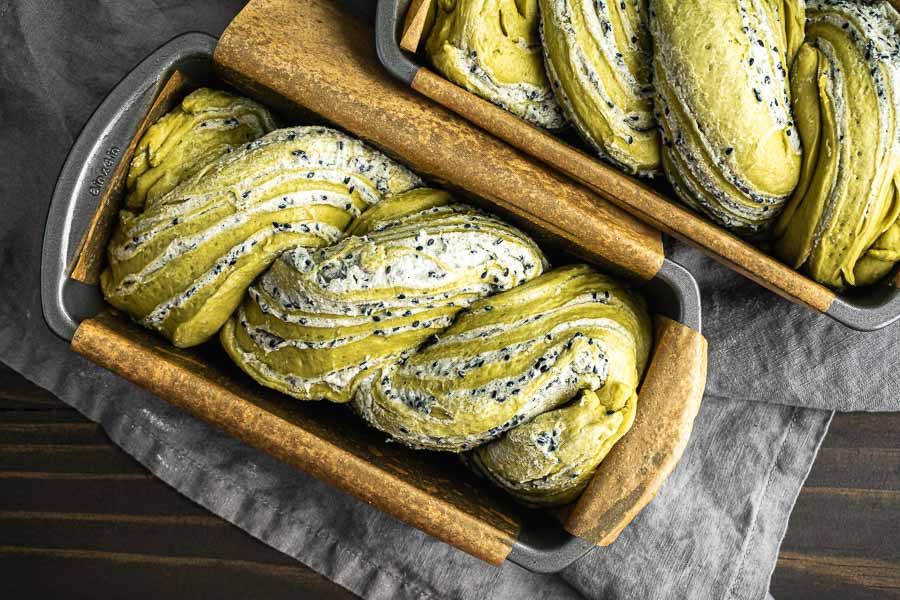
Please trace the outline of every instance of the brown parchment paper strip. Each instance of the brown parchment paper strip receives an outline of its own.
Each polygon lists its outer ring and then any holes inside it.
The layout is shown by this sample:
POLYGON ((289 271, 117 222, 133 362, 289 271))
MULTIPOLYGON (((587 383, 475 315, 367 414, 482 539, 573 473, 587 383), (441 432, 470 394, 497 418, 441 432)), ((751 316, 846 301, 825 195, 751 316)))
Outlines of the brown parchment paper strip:
POLYGON ((97 283, 103 267, 105 252, 121 203, 128 170, 137 144, 148 127, 176 105, 189 82, 184 74, 176 70, 169 77, 141 121, 136 134, 119 160, 100 199, 93 217, 83 237, 73 265, 70 272, 70 277, 80 282, 93 285, 97 283))
POLYGON ((413 0, 410 5, 405 18, 402 36, 400 42, 400 47, 405 50, 413 53, 417 52, 418 47, 428 28, 430 18, 433 16, 431 11, 434 7, 433 0, 413 0))
POLYGON ((563 142, 546 132, 484 100, 423 67, 419 69, 412 83, 414 89, 520 149, 584 183, 604 198, 651 225, 696 247, 710 256, 783 297, 822 312, 827 311, 836 296, 834 292, 799 273, 753 246, 664 197, 632 178, 563 142))
POLYGON ((109 312, 81 323, 72 341, 72 348, 80 354, 238 438, 341 489, 423 531, 492 564, 500 564, 509 553, 520 529, 511 504, 501 499, 455 461, 429 453, 412 451, 398 444, 383 444, 383 436, 365 426, 347 407, 323 402, 301 403, 262 388, 238 372, 216 347, 209 353, 174 348, 160 338, 109 312), (218 367, 216 354, 222 362, 218 367))
POLYGON ((566 531, 602 546, 612 543, 624 528, 655 495, 679 460, 687 444, 695 417, 700 407, 706 379, 707 344, 702 335, 679 323, 663 317, 656 317, 656 342, 655 351, 639 392, 637 415, 630 431, 612 449, 601 465, 587 488, 565 518, 566 531))
POLYGON ((393 79, 378 63, 371 26, 341 12, 339 7, 323 0, 254 0, 238 15, 221 37, 213 57, 224 78, 237 87, 263 91, 294 101, 321 117, 401 159, 417 171, 439 182, 449 181, 506 212, 530 222, 576 247, 581 255, 627 271, 643 279, 653 278, 663 261, 663 251, 660 233, 563 175, 525 155, 393 79))

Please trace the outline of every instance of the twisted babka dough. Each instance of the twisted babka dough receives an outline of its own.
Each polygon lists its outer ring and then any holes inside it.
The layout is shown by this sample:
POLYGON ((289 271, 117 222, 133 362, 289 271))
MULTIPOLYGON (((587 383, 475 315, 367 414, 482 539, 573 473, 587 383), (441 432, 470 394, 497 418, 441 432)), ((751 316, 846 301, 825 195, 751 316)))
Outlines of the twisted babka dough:
POLYGON ((108 266, 100 279, 106 300, 147 327, 157 330, 181 347, 196 345, 214 335, 235 309, 250 282, 288 248, 324 246, 336 242, 353 217, 385 197, 411 189, 421 183, 414 173, 360 142, 339 132, 321 127, 298 127, 275 131, 226 154, 164 196, 151 201, 140 215, 124 209, 108 249, 108 266))
POLYGON ((201 88, 187 95, 177 107, 148 128, 136 147, 126 181, 128 193, 124 204, 131 210, 140 211, 146 202, 159 198, 223 154, 244 143, 254 140, 276 128, 275 122, 266 108, 252 100, 209 88, 201 88))
POLYGON ((357 409, 369 422, 398 440, 417 448, 460 451, 475 447, 575 397, 581 389, 600 390, 604 403, 620 411, 637 386, 637 380, 649 350, 649 321, 642 303, 626 293, 617 283, 583 265, 557 268, 528 283, 476 302, 432 343, 400 363, 386 367, 359 388, 355 402, 357 409))
POLYGON ((576 0, 541 0, 541 31, 547 70, 555 94, 566 115, 584 139, 602 156, 631 173, 650 176, 660 170, 660 140, 656 121, 653 114, 653 87, 651 83, 651 45, 647 23, 647 0, 608 1, 576 0))
POLYGON ((452 204, 449 195, 435 190, 418 190, 386 200, 380 208, 380 217, 368 218, 359 228, 366 236, 351 236, 330 247, 318 250, 295 249, 285 254, 250 290, 246 299, 222 332, 221 341, 234 361, 260 383, 306 401, 325 398, 335 402, 348 402, 360 379, 373 370, 402 359, 432 335, 447 329, 457 312, 486 294, 506 290, 541 274, 545 262, 542 253, 529 238, 517 230, 466 205, 452 204))
POLYGON ((453 82, 536 125, 550 129, 559 129, 565 125, 564 118, 551 90, 544 70, 539 33, 538 0, 441 0, 437 3, 435 23, 426 45, 427 53, 438 71, 453 82))
POLYGON ((681 200, 740 235, 762 234, 777 216, 796 185, 800 174, 801 147, 791 113, 787 74, 803 37, 803 0, 650 0, 650 26, 654 47, 654 84, 656 88, 657 115, 662 129, 664 169, 681 200))
POLYGON ((795 268, 804 268, 816 281, 836 288, 874 283, 888 273, 900 258, 900 63, 900 15, 886 2, 852 2, 845 0, 809 0, 807 12, 807 36, 791 75, 794 114, 805 152, 800 183, 776 227, 776 253, 795 268))

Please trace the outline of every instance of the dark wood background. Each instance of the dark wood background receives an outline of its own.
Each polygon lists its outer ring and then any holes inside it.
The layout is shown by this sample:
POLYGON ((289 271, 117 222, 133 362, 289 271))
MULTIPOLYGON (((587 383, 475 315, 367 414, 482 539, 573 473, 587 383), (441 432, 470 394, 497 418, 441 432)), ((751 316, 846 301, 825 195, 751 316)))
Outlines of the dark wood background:
MULTIPOLYGON (((0 598, 197 597, 234 598, 354 598, 352 594, 189 501, 153 476, 110 442, 101 429, 51 395, 0 364, 0 598)), ((777 600, 900 598, 900 414, 847 414, 837 415, 792 516, 770 589, 777 600)))

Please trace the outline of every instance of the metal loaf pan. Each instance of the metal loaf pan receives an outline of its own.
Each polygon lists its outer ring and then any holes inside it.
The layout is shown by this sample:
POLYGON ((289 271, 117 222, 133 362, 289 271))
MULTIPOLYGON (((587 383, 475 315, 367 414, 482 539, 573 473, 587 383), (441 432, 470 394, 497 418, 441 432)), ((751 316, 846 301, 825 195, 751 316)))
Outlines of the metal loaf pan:
POLYGON ((424 13, 416 13, 424 3, 410 0, 378 0, 376 20, 376 43, 380 61, 397 79, 514 146, 583 183, 611 202, 662 231, 689 242, 711 257, 783 297, 823 313, 852 328, 863 331, 879 330, 900 318, 900 269, 875 286, 838 293, 819 284, 759 249, 684 207, 665 184, 650 187, 555 136, 525 122, 449 81, 426 67, 422 51, 416 54, 403 50, 400 45, 411 46, 402 39, 408 25, 420 32, 424 22, 424 13))
MULTIPOLYGON (((638 473, 625 473, 625 484, 611 509, 574 507, 556 512, 523 509, 443 454, 413 451, 384 441, 384 436, 366 427, 342 407, 323 403, 300 403, 257 386, 230 364, 215 344, 184 352, 108 311, 96 283, 76 281, 69 275, 85 250, 82 243, 122 161, 129 161, 128 150, 148 112, 174 72, 185 75, 192 87, 206 83, 222 86, 221 66, 214 63, 215 38, 192 32, 169 41, 133 69, 112 91, 89 120, 70 151, 56 185, 45 228, 42 259, 42 301, 45 320, 57 335, 73 342, 74 350, 248 443, 306 471, 451 544, 495 565, 507 559, 534 571, 555 573, 597 545, 609 543, 654 494, 679 458, 687 441, 705 382, 705 341, 699 334, 701 322, 699 293, 693 277, 681 267, 665 259, 653 279, 635 282, 645 293, 658 317, 656 354, 642 389, 642 402, 635 427, 607 458, 611 470, 617 460, 637 470, 651 464, 629 488, 627 482, 638 473), (648 448, 642 440, 662 438, 662 442, 648 448)), ((615 482, 596 477, 597 493, 605 493, 615 482)))

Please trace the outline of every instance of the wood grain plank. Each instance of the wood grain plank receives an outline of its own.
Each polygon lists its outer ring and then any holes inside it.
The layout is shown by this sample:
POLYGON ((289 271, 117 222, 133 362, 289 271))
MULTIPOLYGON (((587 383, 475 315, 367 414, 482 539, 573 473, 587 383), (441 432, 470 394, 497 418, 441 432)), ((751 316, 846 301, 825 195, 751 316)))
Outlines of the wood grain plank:
POLYGON ((895 571, 900 574, 900 490, 869 490, 837 487, 839 488, 804 488, 799 497, 783 545, 784 550, 791 552, 825 555, 842 555, 854 557, 875 557, 887 561, 893 561, 895 571))
MULTIPOLYGON (((108 439, 100 426, 94 423, 86 422, 62 421, 57 419, 37 420, 32 418, 21 422, 0 421, 0 447, 15 444, 44 444, 61 442, 67 444, 95 444, 104 442, 108 443, 108 439)), ((26 416, 43 413, 45 411, 15 411, 16 415, 24 412, 26 416)))
POLYGON ((28 476, 29 472, 16 472, 24 477, 0 478, 0 511, 19 510, 50 512, 96 512, 100 506, 105 513, 159 515, 183 514, 194 515, 209 514, 203 508, 186 499, 162 482, 148 474, 103 474, 99 477, 68 476, 64 473, 52 478, 28 476))
POLYGON ((39 409, 62 406, 62 403, 49 392, 36 386, 4 364, 0 363, 0 411, 28 409, 39 409))
POLYGON ((51 512, 18 510, 6 511, 0 510, 0 521, 20 520, 25 521, 64 521, 87 522, 140 524, 163 525, 180 525, 215 527, 226 527, 231 526, 228 522, 216 516, 210 514, 196 515, 155 515, 133 514, 82 513, 74 512, 51 512))
POLYGON ((38 387, 20 375, 4 364, 0 362, 0 410, 7 408, 6 402, 15 400, 44 402, 58 406, 62 403, 52 394, 46 390, 38 387))
POLYGON ((900 598, 900 543, 900 470, 897 465, 900 454, 900 414, 853 413, 836 415, 815 464, 794 508, 771 584, 771 592, 777 599, 788 598, 795 600, 851 599, 856 600, 900 598))
POLYGON ((826 449, 837 448, 892 448, 897 449, 900 445, 900 413, 868 413, 858 412, 837 415, 833 420, 823 445, 826 449))
POLYGON ((112 444, 98 426, 4 366, 0 364, 0 539, 5 548, 0 549, 0 598, 64 597, 71 598, 124 597, 243 597, 347 599, 355 596, 298 562, 260 542, 177 493, 112 444), (42 547, 52 540, 54 547, 42 547))
POLYGON ((13 394, 0 392, 0 412, 12 410, 41 410, 58 407, 59 402, 51 397, 45 397, 39 394, 32 397, 20 396, 14 393, 13 394))
POLYGON ((836 598, 860 600, 871 598, 883 599, 900 597, 900 573, 895 562, 876 559, 847 556, 829 556, 783 551, 780 555, 775 577, 778 581, 779 595, 773 589, 773 595, 794 599, 815 598, 819 599, 836 598))
MULTIPOLYGON (((58 400, 54 399, 55 404, 35 409, 18 408, 0 409, 0 422, 7 424, 31 423, 35 424, 56 422, 61 423, 67 422, 94 425, 77 411, 58 400)), ((2 381, 0 381, 0 387, 2 387, 2 381)))
MULTIPOLYGON (((822 447, 805 485, 809 487, 847 487, 861 489, 900 489, 900 447, 866 447, 844 448, 822 447)), ((900 433, 895 432, 894 444, 900 445, 900 433)))
POLYGON ((44 443, 26 444, 9 443, 0 445, 0 471, 73 472, 106 473, 131 473, 143 471, 143 467, 132 458, 107 441, 106 443, 48 444, 44 443))
POLYGON ((152 598, 157 597, 226 598, 320 598, 327 600, 354 598, 352 594, 298 563, 291 566, 275 565, 259 561, 215 559, 201 556, 170 557, 145 554, 37 547, 0 546, 0 559, 6 572, 20 575, 0 578, 0 596, 10 598, 40 597, 73 599, 105 597, 152 598))
POLYGON ((95 443, 74 444, 68 443, 36 443, 32 444, 24 443, 4 443, 0 445, 0 461, 8 456, 25 455, 66 455, 76 453, 78 454, 99 452, 100 453, 114 453, 117 449, 109 444, 95 443))
POLYGON ((227 560, 248 560, 293 567, 297 564, 293 558, 276 552, 262 544, 246 544, 247 534, 242 530, 210 514, 190 515, 175 514, 167 515, 142 515, 91 513, 58 513, 42 511, 1 511, 0 516, 0 528, 4 533, 2 544, 19 547, 46 545, 61 549, 79 549, 92 551, 126 553, 136 552, 158 556, 177 558, 197 556, 227 560))
POLYGON ((61 403, 49 393, 32 385, 24 379, 22 381, 30 387, 21 386, 20 382, 15 383, 20 384, 7 389, 4 381, 4 387, 0 387, 0 412, 12 410, 43 410, 51 408, 58 408, 61 403))

